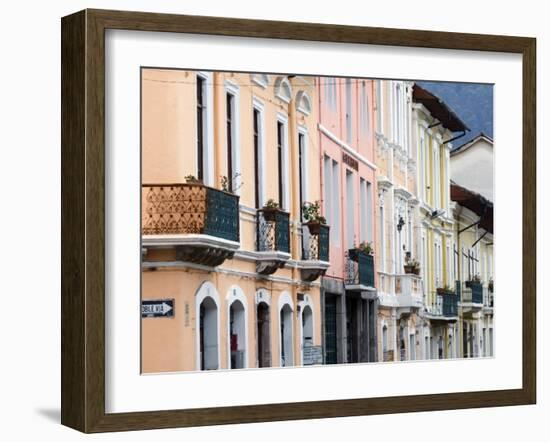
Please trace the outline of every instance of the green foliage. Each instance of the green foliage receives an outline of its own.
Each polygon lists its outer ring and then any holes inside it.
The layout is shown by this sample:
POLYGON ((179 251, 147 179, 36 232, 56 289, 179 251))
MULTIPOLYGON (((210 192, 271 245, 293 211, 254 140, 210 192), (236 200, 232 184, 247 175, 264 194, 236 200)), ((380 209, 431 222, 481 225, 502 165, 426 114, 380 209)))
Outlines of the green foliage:
POLYGON ((302 206, 303 214, 304 217, 307 222, 317 222, 321 224, 326 224, 326 219, 320 213, 320 201, 318 200, 313 203, 309 202, 305 202, 302 206))

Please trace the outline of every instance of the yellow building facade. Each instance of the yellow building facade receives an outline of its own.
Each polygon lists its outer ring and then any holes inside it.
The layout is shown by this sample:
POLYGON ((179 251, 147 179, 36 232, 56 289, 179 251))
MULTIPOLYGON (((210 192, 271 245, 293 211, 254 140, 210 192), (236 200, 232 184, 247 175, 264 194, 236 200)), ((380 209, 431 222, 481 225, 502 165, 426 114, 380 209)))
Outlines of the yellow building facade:
POLYGON ((457 293, 457 264, 458 254, 455 235, 456 226, 451 199, 450 158, 452 142, 464 134, 467 128, 464 124, 440 99, 416 84, 413 93, 413 112, 414 140, 417 147, 419 216, 418 247, 420 266, 423 283, 424 310, 422 335, 420 340, 424 359, 443 359, 461 357, 459 321, 459 293, 457 293))
POLYGON ((304 365, 318 363, 321 345, 320 277, 328 266, 328 241, 323 240, 323 233, 302 235, 301 203, 320 199, 320 164, 314 79, 308 77, 154 69, 143 69, 142 78, 142 302, 169 306, 170 316, 156 316, 148 310, 142 315, 142 368, 145 373, 237 368, 304 365))
POLYGON ((378 194, 376 209, 378 230, 377 259, 379 308, 378 309, 378 353, 380 361, 412 360, 421 358, 419 340, 422 324, 420 315, 423 305, 422 276, 408 264, 419 257, 418 240, 417 154, 412 121, 412 104, 413 82, 404 81, 378 80, 376 84, 376 134, 377 144, 375 157, 378 194))

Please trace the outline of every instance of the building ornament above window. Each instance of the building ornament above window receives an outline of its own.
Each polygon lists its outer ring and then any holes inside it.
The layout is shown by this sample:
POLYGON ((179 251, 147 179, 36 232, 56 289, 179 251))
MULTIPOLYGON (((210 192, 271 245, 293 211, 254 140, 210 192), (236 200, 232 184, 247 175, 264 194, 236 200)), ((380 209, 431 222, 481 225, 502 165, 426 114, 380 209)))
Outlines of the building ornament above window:
POLYGON ((306 91, 301 90, 297 93, 296 98, 296 110, 307 116, 310 114, 312 109, 311 100, 309 96, 306 91))
POLYGON ((287 103, 290 103, 292 96, 292 88, 287 78, 282 76, 280 76, 275 79, 274 88, 276 97, 287 103))

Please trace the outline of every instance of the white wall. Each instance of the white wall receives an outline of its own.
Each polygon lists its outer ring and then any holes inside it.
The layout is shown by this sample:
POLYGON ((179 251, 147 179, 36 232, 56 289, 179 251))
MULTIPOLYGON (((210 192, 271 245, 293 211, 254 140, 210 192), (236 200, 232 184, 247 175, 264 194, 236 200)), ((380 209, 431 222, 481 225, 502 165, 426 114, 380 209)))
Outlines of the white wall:
MULTIPOLYGON (((4 300, 0 331, 2 338, 2 361, 0 368, 1 413, 4 417, 0 434, 5 440, 87 440, 91 439, 59 425, 60 367, 60 246, 60 17, 86 7, 135 10, 378 26, 538 36, 539 174, 539 189, 550 188, 550 173, 543 174, 542 166, 550 167, 548 152, 541 148, 550 144, 550 138, 542 123, 550 118, 550 86, 544 79, 550 78, 550 31, 542 1, 526 0, 512 9, 502 2, 465 0, 450 14, 445 13, 439 0, 418 1, 413 9, 407 0, 395 0, 389 8, 387 2, 358 3, 351 0, 321 3, 280 0, 274 9, 261 2, 204 0, 200 2, 184 2, 172 0, 144 1, 86 0, 39 2, 22 1, 3 4, 1 34, 3 62, 0 71, 0 109, 2 158, 0 162, 2 249, 0 256, 0 291, 4 300)), ((157 431, 93 436, 94 441, 187 440, 246 440, 281 441, 289 438, 324 440, 367 433, 372 440, 403 441, 403 433, 392 428, 410 429, 412 435, 421 433, 424 441, 439 441, 444 434, 448 441, 479 440, 522 440, 528 434, 542 433, 546 427, 543 419, 550 413, 548 376, 550 348, 542 343, 550 338, 549 322, 541 322, 541 312, 550 311, 548 297, 539 296, 539 405, 533 406, 394 415, 157 431), (465 431, 448 431, 458 425, 465 431)), ((550 261, 547 230, 539 229, 539 268, 550 261)), ((550 210, 540 191, 538 226, 548 225, 550 210)), ((548 280, 539 279, 539 294, 550 290, 548 280)))
POLYGON ((480 194, 494 202, 493 195, 494 191, 493 186, 493 162, 494 158, 492 145, 483 139, 479 139, 471 146, 451 156, 450 160, 451 166, 451 179, 458 184, 480 194))

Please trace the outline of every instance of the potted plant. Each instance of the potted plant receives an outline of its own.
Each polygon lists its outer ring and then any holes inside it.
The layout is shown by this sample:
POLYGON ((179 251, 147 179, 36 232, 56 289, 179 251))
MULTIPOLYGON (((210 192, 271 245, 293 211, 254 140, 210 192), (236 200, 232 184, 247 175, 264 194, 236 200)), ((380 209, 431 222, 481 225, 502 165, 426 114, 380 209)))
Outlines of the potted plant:
POLYGON ((358 253, 363 253, 367 255, 372 255, 373 251, 372 242, 364 241, 363 242, 348 251, 350 259, 354 260, 352 261, 357 261, 358 257, 358 253))
POLYGON ((419 275, 420 268, 420 264, 417 260, 410 257, 410 255, 406 255, 408 256, 405 259, 404 270, 406 274, 412 274, 419 275))
POLYGON ((237 180, 241 174, 236 172, 232 178, 232 182, 230 187, 229 179, 227 176, 223 175, 220 176, 220 185, 222 190, 226 192, 234 193, 243 186, 244 182, 240 182, 237 186, 235 185, 237 181, 237 180))
POLYGON ((443 287, 438 287, 436 290, 438 294, 448 294, 453 293, 453 289, 449 286, 448 285, 443 287))
POLYGON ((185 180, 187 184, 203 184, 202 180, 190 174, 190 175, 185 176, 185 180))
POLYGON ((313 235, 319 234, 321 225, 326 224, 326 218, 320 215, 320 201, 316 200, 314 203, 306 202, 302 205, 302 212, 310 233, 313 235))
POLYGON ((276 212, 280 211, 280 209, 279 205, 276 201, 272 199, 268 199, 261 209, 265 220, 268 221, 274 221, 276 216, 276 212))
POLYGON ((474 274, 470 279, 470 280, 465 282, 466 287, 471 288, 472 285, 479 284, 481 281, 480 275, 478 274, 474 274))

